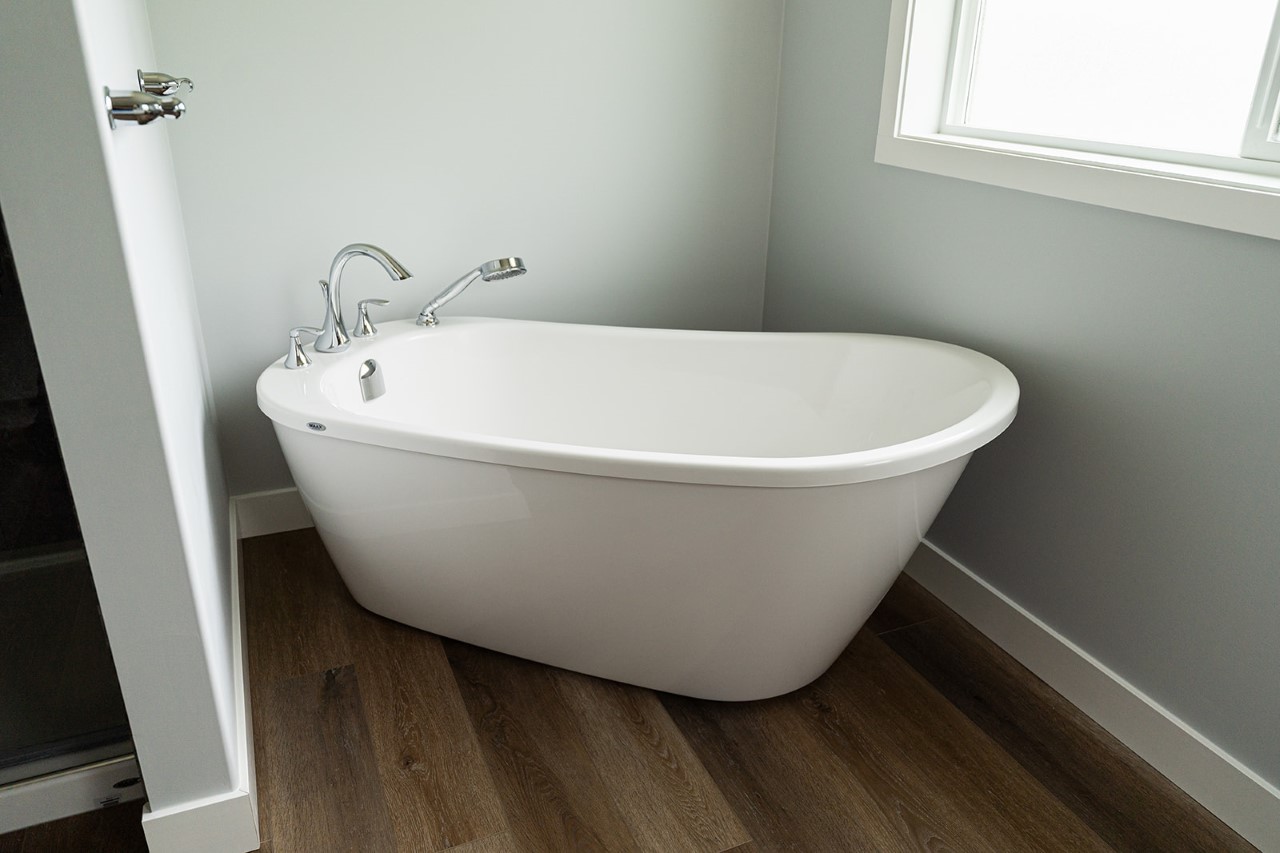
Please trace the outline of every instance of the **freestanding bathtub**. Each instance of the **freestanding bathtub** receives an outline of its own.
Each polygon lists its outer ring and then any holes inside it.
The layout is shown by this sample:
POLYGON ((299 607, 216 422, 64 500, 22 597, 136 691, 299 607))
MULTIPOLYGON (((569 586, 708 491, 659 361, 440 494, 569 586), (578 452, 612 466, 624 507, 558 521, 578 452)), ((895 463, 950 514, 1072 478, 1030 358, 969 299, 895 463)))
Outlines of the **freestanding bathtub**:
POLYGON ((588 674, 700 698, 747 701, 792 691, 817 677, 831 664, 880 601, 931 523, 973 452, 999 434, 1014 418, 1019 386, 1005 366, 974 351, 926 340, 858 334, 798 334, 675 331, 452 317, 431 329, 396 320, 341 354, 314 354, 312 366, 294 371, 273 363, 257 381, 258 406, 271 418, 293 475, 325 545, 356 601, 375 613, 448 637, 588 674), (386 392, 366 403, 359 378, 373 359, 386 392))

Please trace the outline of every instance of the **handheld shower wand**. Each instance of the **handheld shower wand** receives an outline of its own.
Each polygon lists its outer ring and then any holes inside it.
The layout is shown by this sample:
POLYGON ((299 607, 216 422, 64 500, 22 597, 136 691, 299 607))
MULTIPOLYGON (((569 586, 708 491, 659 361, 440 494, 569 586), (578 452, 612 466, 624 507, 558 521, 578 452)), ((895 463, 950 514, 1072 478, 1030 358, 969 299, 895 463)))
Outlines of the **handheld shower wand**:
POLYGON ((478 277, 486 281, 497 281, 515 277, 528 272, 523 259, 516 257, 506 257, 489 261, 469 271, 452 283, 423 307, 417 318, 417 325, 435 326, 438 322, 434 312, 460 294, 478 277))

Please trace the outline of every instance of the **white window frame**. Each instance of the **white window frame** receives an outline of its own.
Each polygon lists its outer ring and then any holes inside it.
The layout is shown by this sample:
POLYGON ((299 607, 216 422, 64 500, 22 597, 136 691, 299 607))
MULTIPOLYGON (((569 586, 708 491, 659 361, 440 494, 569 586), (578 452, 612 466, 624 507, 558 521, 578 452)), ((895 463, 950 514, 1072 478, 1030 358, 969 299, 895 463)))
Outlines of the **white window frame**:
POLYGON ((1177 155, 1181 162, 1171 162, 1169 153, 1128 146, 1090 145, 1086 152, 1075 142, 959 128, 946 113, 954 102, 950 74, 952 44, 956 34, 959 0, 893 0, 875 162, 1060 198, 1280 240, 1280 163, 1261 160, 1280 160, 1280 143, 1276 132, 1280 86, 1280 23, 1273 27, 1247 132, 1243 131, 1243 154, 1256 160, 1205 155, 1177 155))

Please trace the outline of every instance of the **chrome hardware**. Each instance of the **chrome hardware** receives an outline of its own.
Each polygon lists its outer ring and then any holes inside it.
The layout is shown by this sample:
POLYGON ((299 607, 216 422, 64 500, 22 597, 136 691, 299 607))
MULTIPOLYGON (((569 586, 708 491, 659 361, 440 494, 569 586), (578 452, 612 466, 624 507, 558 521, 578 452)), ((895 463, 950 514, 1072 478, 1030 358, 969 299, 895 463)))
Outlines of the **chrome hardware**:
POLYGON ((363 401, 368 402, 381 396, 385 393, 385 382, 377 361, 373 359, 368 359, 361 364, 359 371, 359 381, 363 401))
POLYGON ((527 270, 523 258, 507 257, 489 261, 463 275, 448 286, 437 296, 423 307, 417 319, 417 324, 430 327, 437 325, 438 321, 434 312, 460 294, 478 277, 482 277, 485 282, 507 279, 524 274, 527 270))
POLYGON ((180 118, 186 110, 185 104, 177 98, 157 96, 143 92, 131 91, 118 91, 104 88, 104 101, 110 125, 114 130, 117 121, 132 121, 143 126, 158 118, 180 118))
POLYGON ((143 92, 153 95, 162 96, 170 96, 179 92, 190 93, 194 88, 193 82, 188 78, 177 78, 162 72, 145 72, 138 68, 137 75, 139 89, 143 92))
POLYGON ((378 332, 376 328, 372 323, 368 313, 368 305, 374 305, 381 306, 389 304, 389 300, 381 299, 365 299, 357 302, 358 312, 357 321, 351 332, 352 337, 359 337, 359 338, 376 336, 378 332))
POLYGON ((325 313, 322 330, 315 343, 316 352, 337 352, 346 349, 349 344, 349 338, 346 332, 342 318, 340 302, 336 295, 338 288, 332 288, 327 280, 319 280, 323 298, 325 302, 325 313), (327 341, 326 346, 322 348, 321 340, 327 341))
POLYGON ((319 335, 322 330, 318 328, 302 326, 290 330, 290 337, 289 348, 284 361, 285 366, 290 369, 304 368, 310 365, 311 361, 304 351, 300 339, 301 334, 319 335))
POLYGON ((315 351, 328 353, 344 351, 349 345, 349 337, 342 318, 340 295, 340 277, 344 266, 351 258, 360 255, 367 256, 378 262, 391 278, 402 281, 411 277, 411 273, 385 251, 371 244, 355 243, 343 248, 333 260, 328 281, 320 281, 326 300, 326 311, 322 331, 315 344, 315 351))

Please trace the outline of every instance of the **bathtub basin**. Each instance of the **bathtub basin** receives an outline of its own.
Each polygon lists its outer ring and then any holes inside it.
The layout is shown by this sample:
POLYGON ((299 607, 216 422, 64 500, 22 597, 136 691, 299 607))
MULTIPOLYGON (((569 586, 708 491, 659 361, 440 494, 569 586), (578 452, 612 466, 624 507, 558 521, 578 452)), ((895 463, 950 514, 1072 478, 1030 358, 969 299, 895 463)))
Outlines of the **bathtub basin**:
POLYGON ((272 421, 298 488, 344 581, 359 604, 389 618, 477 645, 594 675, 701 698, 744 700, 777 695, 805 685, 827 668, 878 604, 934 518, 972 453, 1003 431, 1015 415, 1019 387, 1008 369, 977 352, 937 342, 877 335, 710 332, 619 328, 476 318, 449 318, 433 329, 395 320, 341 354, 314 354, 311 368, 268 367, 257 382, 258 405, 272 421), (376 361, 386 393, 367 402, 358 378, 369 359, 376 361))

